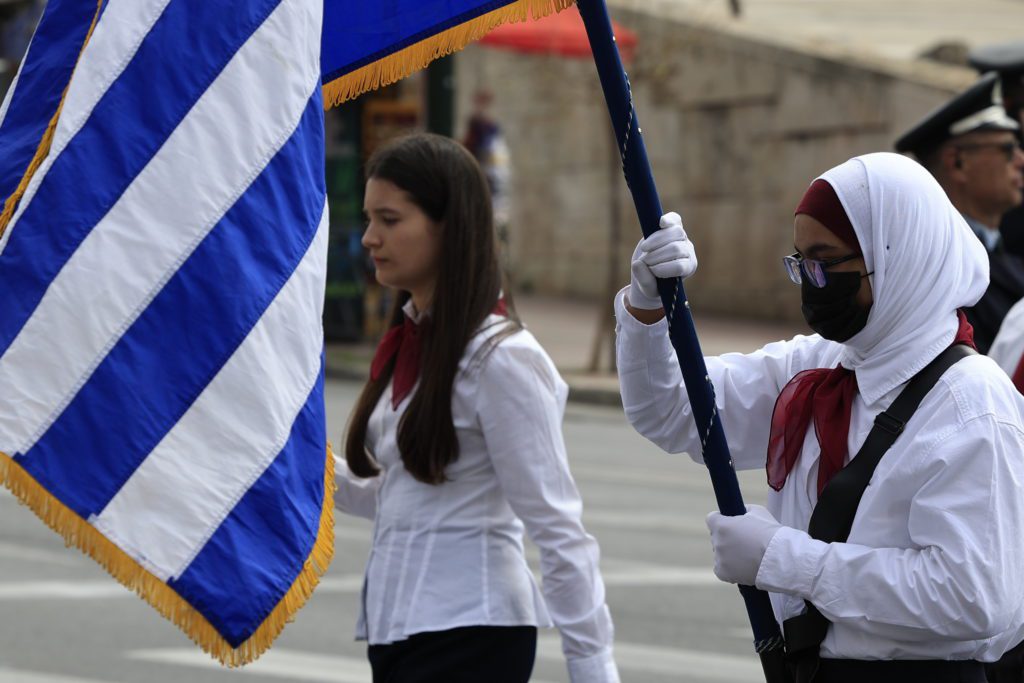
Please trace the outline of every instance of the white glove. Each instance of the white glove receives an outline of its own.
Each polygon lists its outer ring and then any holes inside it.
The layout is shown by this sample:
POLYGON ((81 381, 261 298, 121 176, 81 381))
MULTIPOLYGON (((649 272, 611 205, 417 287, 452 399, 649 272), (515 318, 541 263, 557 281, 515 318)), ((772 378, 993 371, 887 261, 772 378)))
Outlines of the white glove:
POLYGON ((767 509, 759 505, 748 505, 746 514, 738 516, 725 516, 718 512, 710 512, 705 520, 711 533, 711 538, 714 554, 714 573, 721 581, 753 586, 761 563, 768 546, 775 534, 782 527, 767 509))
POLYGON ((681 217, 676 213, 670 212, 661 217, 660 229, 649 237, 639 242, 632 257, 630 289, 628 295, 629 304, 635 308, 651 310, 662 308, 662 303, 657 289, 656 278, 686 278, 693 274, 697 267, 697 261, 692 243, 688 240, 682 224, 681 217))

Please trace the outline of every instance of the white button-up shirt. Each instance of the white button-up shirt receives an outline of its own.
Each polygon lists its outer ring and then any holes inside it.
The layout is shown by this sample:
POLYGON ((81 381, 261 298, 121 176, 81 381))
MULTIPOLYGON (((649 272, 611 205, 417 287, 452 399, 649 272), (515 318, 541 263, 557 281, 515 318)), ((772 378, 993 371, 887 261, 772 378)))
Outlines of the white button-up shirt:
POLYGON ((501 340, 489 353, 476 354, 484 340, 499 328, 503 319, 493 315, 467 348, 453 386, 452 411, 460 449, 458 459, 446 468, 447 481, 437 486, 415 480, 402 464, 397 442, 397 427, 412 395, 393 410, 390 384, 369 420, 367 446, 384 471, 377 477, 359 480, 338 458, 336 506, 341 510, 374 520, 373 545, 367 565, 362 609, 356 636, 373 644, 395 643, 417 633, 475 625, 558 626, 573 683, 614 683, 620 680, 612 657, 613 627, 598 566, 599 546, 581 525, 582 503, 568 466, 561 427, 568 389, 547 354, 527 330, 501 340), (524 556, 523 527, 540 550, 543 594, 538 590, 524 556))
MULTIPOLYGON (((757 575, 756 586, 770 592, 776 616, 780 621, 804 612, 804 599, 813 603, 832 624, 819 651, 825 658, 994 660, 1024 637, 1024 402, 995 363, 981 355, 964 358, 948 371, 922 402, 900 437, 881 460, 860 503, 847 543, 826 543, 811 538, 806 532, 817 497, 816 486, 820 452, 813 426, 809 427, 800 455, 781 492, 769 491, 767 507, 784 526, 770 542, 757 575)), ((716 402, 737 470, 764 468, 772 413, 781 388, 802 369, 836 367, 842 347, 816 335, 770 344, 755 353, 709 357, 705 360, 716 391, 716 402)), ((700 444, 676 357, 668 339, 666 321, 644 326, 624 309, 621 293, 616 297, 618 364, 624 408, 635 429, 668 452, 684 452, 700 462, 700 444)), ((906 384, 869 403, 858 393, 853 405, 848 445, 851 458, 863 444, 877 414, 889 406, 906 384)))

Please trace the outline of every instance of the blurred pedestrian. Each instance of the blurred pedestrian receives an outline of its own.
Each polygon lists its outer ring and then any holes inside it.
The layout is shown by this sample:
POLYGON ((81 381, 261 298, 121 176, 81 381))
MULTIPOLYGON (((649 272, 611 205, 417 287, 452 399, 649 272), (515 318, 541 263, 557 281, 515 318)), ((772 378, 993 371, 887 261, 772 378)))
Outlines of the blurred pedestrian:
MULTIPOLYGON (((993 662, 1024 635, 1024 401, 992 359, 967 350, 973 334, 960 309, 980 299, 987 285, 986 252, 934 179, 920 165, 901 155, 883 153, 856 157, 814 180, 796 210, 793 238, 797 252, 784 260, 790 279, 801 286, 803 316, 816 334, 770 344, 751 354, 727 354, 706 359, 719 411, 737 469, 767 468, 769 487, 767 508, 751 505, 742 516, 709 515, 716 574, 723 580, 768 590, 784 631, 796 680, 820 683, 914 681, 983 683, 983 662, 993 662), (909 390, 923 397, 916 409, 905 410, 909 390)), ((631 284, 616 297, 619 372, 625 412, 636 430, 669 452, 688 452, 699 462, 702 448, 655 286, 655 277, 687 277, 697 268, 694 251, 676 214, 667 214, 658 232, 639 243, 633 257, 631 284)))
POLYGON ((390 329, 379 346, 368 381, 351 415, 343 458, 338 460, 336 505, 343 511, 374 520, 373 544, 367 567, 356 637, 367 640, 374 683, 525 683, 531 677, 538 629, 554 623, 559 629, 573 683, 616 683, 619 679, 612 655, 613 627, 598 566, 598 544, 582 527, 580 497, 569 470, 561 429, 567 388, 547 354, 517 320, 509 300, 502 297, 488 189, 477 162, 457 141, 421 133, 396 140, 375 151, 368 163, 364 207, 369 221, 362 241, 375 263, 377 279, 396 293, 390 329), (543 594, 538 590, 524 556, 523 528, 540 550, 543 594))
POLYGON ((1008 251, 1002 241, 999 228, 1003 215, 1024 200, 1024 157, 1018 139, 1020 125, 1006 114, 1000 93, 1000 79, 992 73, 981 78, 976 84, 927 116, 895 142, 896 151, 911 152, 932 173, 988 251, 990 267, 990 286, 980 301, 965 311, 974 328, 977 347, 983 353, 987 353, 1006 313, 1024 294, 1024 260, 1008 251))
POLYGON ((493 93, 486 89, 480 89, 473 96, 473 110, 467 124, 467 129, 463 144, 473 155, 481 166, 491 192, 492 204, 495 225, 503 254, 503 259, 507 257, 511 216, 510 186, 511 182, 511 162, 509 148, 501 127, 493 113, 493 93))

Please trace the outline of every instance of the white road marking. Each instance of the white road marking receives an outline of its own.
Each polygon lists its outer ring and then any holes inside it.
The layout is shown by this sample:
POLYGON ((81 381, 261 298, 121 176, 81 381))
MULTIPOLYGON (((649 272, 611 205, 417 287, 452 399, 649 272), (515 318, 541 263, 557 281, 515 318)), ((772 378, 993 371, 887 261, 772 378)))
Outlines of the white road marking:
MULTIPOLYGON (((606 586, 620 588, 659 586, 681 586, 698 587, 722 585, 708 567, 675 567, 631 562, 605 557, 603 574, 606 586)), ((57 599, 62 600, 85 600, 130 597, 135 595, 111 579, 94 580, 68 580, 12 581, 0 582, 0 601, 57 599)), ((355 594, 361 591, 363 583, 363 574, 326 575, 321 581, 315 591, 327 594, 355 594)))
POLYGON ((644 569, 629 569, 625 570, 607 569, 602 570, 602 575, 606 586, 611 587, 679 586, 711 586, 724 585, 714 575, 711 569, 705 568, 681 567, 677 568, 665 567, 652 567, 644 569))
MULTIPOLYGON (((122 597, 134 597, 133 593, 111 579, 88 581, 74 580, 21 581, 0 582, 0 601, 55 599, 62 600, 77 600, 106 599, 122 597)), ((357 593, 362 589, 363 575, 327 576, 321 581, 316 591, 331 594, 357 593)))
POLYGON ((55 565, 81 567, 88 564, 85 558, 79 553, 73 553, 68 551, 60 552, 34 548, 19 544, 4 542, 0 541, 0 558, 6 558, 21 561, 55 565))
POLYGON ((94 679, 88 679, 49 673, 31 671, 0 667, 0 683, 112 683, 109 681, 105 681, 94 679))
POLYGON ((607 527, 618 529, 636 530, 665 531, 702 536, 708 535, 708 529, 703 518, 687 518, 656 513, 640 513, 611 510, 598 511, 587 508, 584 513, 583 520, 586 526, 607 527))
POLYGON ((104 599, 122 597, 129 597, 135 595, 110 578, 106 580, 88 581, 75 580, 70 581, 51 580, 47 581, 0 582, 0 600, 26 600, 49 599, 75 600, 90 599, 104 599))

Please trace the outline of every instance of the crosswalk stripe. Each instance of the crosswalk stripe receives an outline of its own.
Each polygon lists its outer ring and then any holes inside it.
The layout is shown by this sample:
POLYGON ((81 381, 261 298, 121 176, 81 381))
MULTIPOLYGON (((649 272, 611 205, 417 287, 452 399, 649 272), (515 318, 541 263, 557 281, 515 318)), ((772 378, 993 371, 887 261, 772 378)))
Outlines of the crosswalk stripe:
MULTIPOLYGON (((130 592, 113 581, 102 579, 89 581, 75 580, 17 581, 0 582, 0 601, 51 599, 76 600, 104 599, 131 596, 130 592)), ((608 569, 603 573, 606 586, 613 588, 632 588, 653 586, 700 587, 722 585, 708 568, 677 568, 652 566, 639 568, 608 569)), ((330 575, 322 579, 316 589, 316 593, 333 594, 354 594, 362 590, 363 578, 361 574, 330 575)), ((4 548, 0 546, 0 556, 4 556, 4 548)))
POLYGON ((43 564, 79 567, 88 565, 87 561, 84 557, 75 555, 66 551, 58 552, 28 547, 22 544, 9 543, 0 541, 0 558, 18 560, 16 561, 33 562, 43 564))
POLYGON ((0 667, 0 683, 110 683, 107 681, 68 676, 57 674, 29 671, 4 667, 0 667))

